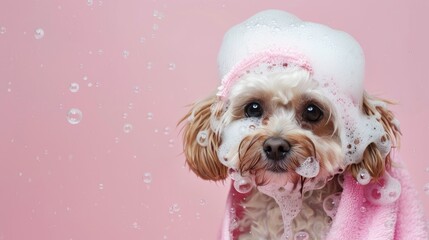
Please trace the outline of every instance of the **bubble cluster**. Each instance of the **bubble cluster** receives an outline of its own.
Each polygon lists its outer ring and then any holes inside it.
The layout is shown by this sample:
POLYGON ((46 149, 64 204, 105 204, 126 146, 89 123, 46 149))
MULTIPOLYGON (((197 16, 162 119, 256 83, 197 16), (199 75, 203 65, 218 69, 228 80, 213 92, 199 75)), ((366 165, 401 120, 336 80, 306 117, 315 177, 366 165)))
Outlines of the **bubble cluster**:
POLYGON ((375 182, 368 184, 364 190, 365 198, 370 202, 376 205, 384 205, 392 203, 396 201, 399 197, 401 193, 401 185, 398 180, 392 177, 385 171, 384 175, 375 182))
POLYGON ((316 177, 320 170, 320 166, 318 160, 314 157, 309 157, 296 169, 296 173, 297 173, 302 176, 307 178, 311 178, 316 177))
POLYGON ((338 208, 341 198, 341 193, 334 193, 325 198, 323 202, 323 208, 326 213, 329 217, 334 218, 338 210, 338 208))
POLYGON ((70 124, 75 125, 80 123, 82 119, 83 115, 82 111, 80 109, 76 108, 72 108, 68 111, 67 116, 67 120, 70 124))

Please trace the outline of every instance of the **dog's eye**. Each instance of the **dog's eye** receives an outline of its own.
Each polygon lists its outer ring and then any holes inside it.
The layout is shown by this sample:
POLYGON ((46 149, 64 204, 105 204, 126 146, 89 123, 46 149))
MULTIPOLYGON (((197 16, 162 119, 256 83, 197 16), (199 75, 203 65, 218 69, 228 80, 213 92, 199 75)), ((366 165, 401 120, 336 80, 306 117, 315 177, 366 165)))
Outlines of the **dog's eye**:
POLYGON ((246 117, 254 117, 258 118, 262 116, 263 114, 263 110, 261 105, 257 102, 252 102, 248 104, 247 104, 244 109, 246 117))
POLYGON ((310 104, 306 106, 302 114, 302 118, 306 121, 309 122, 314 123, 322 119, 323 115, 323 113, 321 109, 315 105, 314 104, 310 104))

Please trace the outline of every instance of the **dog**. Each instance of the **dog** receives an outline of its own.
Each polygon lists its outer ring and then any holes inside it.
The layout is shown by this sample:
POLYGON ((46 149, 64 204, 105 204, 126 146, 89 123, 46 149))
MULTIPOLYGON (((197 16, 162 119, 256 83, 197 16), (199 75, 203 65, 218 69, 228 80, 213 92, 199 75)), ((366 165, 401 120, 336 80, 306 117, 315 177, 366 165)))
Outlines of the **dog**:
POLYGON ((352 37, 342 32, 317 24, 305 22, 286 12, 269 9, 258 14, 231 29, 225 36, 218 59, 222 80, 219 90, 202 101, 196 102, 182 119, 184 154, 191 170, 204 180, 221 181, 232 179, 231 207, 227 209, 228 221, 223 239, 333 239, 332 234, 339 231, 334 222, 346 192, 345 179, 362 189, 361 204, 353 207, 362 212, 373 205, 388 206, 395 204, 401 195, 401 183, 392 172, 396 165, 391 156, 400 143, 400 131, 398 122, 388 107, 391 102, 369 95, 363 88, 364 63, 362 50, 352 37))

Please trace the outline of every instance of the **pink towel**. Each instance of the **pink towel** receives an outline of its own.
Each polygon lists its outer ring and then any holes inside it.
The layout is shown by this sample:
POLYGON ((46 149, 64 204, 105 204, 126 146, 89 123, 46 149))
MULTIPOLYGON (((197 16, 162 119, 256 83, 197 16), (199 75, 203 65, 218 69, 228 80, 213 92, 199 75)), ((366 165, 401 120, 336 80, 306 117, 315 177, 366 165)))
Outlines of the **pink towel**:
MULTIPOLYGON (((429 239, 429 235, 427 230, 422 207, 418 198, 417 192, 412 185, 410 177, 406 169, 400 167, 400 162, 398 158, 398 154, 392 154, 392 158, 398 167, 394 167, 389 174, 400 182, 402 191, 400 197, 394 203, 382 205, 376 205, 365 199, 365 186, 358 184, 354 178, 349 175, 346 176, 343 186, 343 192, 336 216, 333 220, 331 229, 327 236, 327 240, 342 240, 346 239, 353 240, 425 240, 429 239)), ((233 226, 243 213, 243 209, 240 204, 246 196, 237 192, 232 186, 230 192, 227 203, 220 239, 225 240, 234 240, 238 238, 241 231, 233 226)))

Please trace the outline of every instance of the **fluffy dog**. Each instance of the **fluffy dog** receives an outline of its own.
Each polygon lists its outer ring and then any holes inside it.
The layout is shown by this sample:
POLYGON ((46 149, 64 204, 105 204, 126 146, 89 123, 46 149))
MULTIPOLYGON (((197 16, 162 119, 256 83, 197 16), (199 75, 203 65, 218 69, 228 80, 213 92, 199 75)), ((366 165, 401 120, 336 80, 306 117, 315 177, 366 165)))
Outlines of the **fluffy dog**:
MULTIPOLYGON (((387 107, 389 102, 368 95, 363 89, 363 55, 359 45, 349 35, 318 24, 303 22, 294 16, 280 11, 265 11, 234 27, 226 34, 219 56, 219 61, 222 83, 217 93, 194 104, 189 112, 182 120, 183 126, 184 153, 190 169, 205 180, 220 181, 230 177, 233 183, 231 200, 233 209, 228 209, 227 234, 222 235, 224 239, 332 239, 332 226, 345 193, 344 178, 350 179, 362 189, 362 194, 353 196, 363 200, 361 204, 349 207, 364 212, 373 205, 394 205, 401 193, 401 184, 389 174, 392 168, 391 151, 398 146, 400 133, 397 121, 387 107)), ((362 233, 355 233, 364 239, 362 233)))

